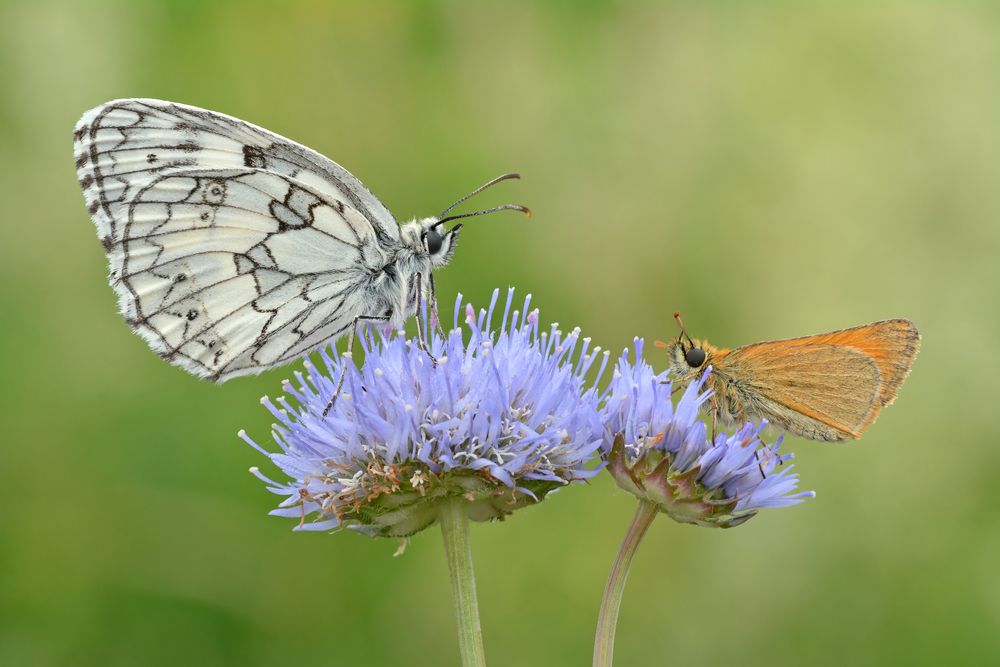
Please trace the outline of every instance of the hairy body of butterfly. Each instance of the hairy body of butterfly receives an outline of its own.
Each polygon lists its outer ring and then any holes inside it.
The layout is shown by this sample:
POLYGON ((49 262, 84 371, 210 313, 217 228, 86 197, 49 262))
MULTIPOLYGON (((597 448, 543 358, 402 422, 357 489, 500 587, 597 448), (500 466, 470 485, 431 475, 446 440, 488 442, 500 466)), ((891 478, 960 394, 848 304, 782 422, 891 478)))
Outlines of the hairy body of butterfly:
MULTIPOLYGON (((443 224, 456 216, 418 219, 400 226, 384 205, 344 168, 314 151, 238 118, 181 104, 151 99, 125 99, 108 102, 85 113, 74 130, 74 151, 79 182, 110 265, 109 279, 126 322, 164 359, 200 377, 218 381, 266 370, 289 362, 353 329, 359 321, 376 320, 397 327, 416 312, 421 298, 433 295, 432 272, 451 261, 462 224, 445 231, 443 224)), ((522 206, 506 205, 491 210, 510 208, 527 212, 522 206)))
POLYGON ((753 344, 733 349, 717 348, 703 341, 688 339, 685 334, 665 345, 671 369, 681 383, 689 381, 711 366, 712 370, 705 384, 713 391, 709 404, 713 418, 727 425, 748 420, 766 419, 778 428, 808 439, 824 441, 838 441, 858 438, 876 419, 881 409, 893 402, 919 348, 920 336, 914 324, 907 320, 897 319, 811 336, 753 344))

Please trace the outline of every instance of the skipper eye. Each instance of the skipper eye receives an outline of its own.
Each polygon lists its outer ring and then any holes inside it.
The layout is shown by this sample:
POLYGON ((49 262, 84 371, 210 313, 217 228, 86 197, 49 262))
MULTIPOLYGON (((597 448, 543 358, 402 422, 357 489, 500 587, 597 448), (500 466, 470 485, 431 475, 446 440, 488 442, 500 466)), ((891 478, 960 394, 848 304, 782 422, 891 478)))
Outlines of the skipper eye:
POLYGON ((438 253, 443 245, 444 235, 438 232, 436 228, 432 227, 426 231, 425 237, 429 254, 433 255, 438 253))
POLYGON ((685 359, 688 365, 693 368, 698 368, 706 361, 706 353, 702 348, 692 347, 685 352, 685 359))

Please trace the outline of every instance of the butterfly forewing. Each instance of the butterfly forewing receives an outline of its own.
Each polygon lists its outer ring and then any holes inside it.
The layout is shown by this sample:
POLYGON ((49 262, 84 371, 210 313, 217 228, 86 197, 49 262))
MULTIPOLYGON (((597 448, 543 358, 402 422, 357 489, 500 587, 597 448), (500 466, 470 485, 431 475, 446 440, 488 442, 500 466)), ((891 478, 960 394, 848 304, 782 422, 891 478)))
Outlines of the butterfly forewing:
POLYGON ((110 102, 86 112, 78 123, 74 133, 78 176, 100 231, 113 232, 118 221, 115 209, 126 204, 137 189, 143 187, 156 174, 169 168, 249 168, 262 169, 294 178, 350 206, 367 218, 379 238, 398 239, 398 226, 390 212, 360 181, 342 167, 311 149, 255 125, 224 114, 166 101, 147 99, 124 99, 110 102))
POLYGON ((191 107, 152 100, 123 100, 106 104, 83 115, 74 136, 79 179, 110 263, 110 281, 118 295, 122 314, 161 356, 195 374, 219 381, 286 363, 344 331, 356 317, 371 314, 364 287, 371 267, 383 266, 399 237, 398 226, 385 208, 348 172, 319 154, 241 120, 191 107))

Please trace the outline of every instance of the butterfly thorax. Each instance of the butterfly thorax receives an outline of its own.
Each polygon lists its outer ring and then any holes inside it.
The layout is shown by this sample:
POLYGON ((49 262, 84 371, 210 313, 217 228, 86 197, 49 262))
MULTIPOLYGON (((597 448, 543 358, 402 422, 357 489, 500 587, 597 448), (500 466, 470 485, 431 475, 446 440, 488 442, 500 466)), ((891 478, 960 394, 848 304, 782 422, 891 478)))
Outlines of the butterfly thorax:
POLYGON ((449 262, 453 255, 460 226, 441 234, 437 229, 438 222, 436 217, 412 220, 400 226, 400 240, 387 264, 380 270, 392 279, 385 284, 385 303, 397 305, 390 315, 390 322, 394 325, 399 325, 408 318, 417 314, 421 298, 429 296, 431 273, 449 262))
POLYGON ((747 399, 737 380, 727 372, 725 361, 731 350, 727 348, 717 348, 702 340, 676 340, 667 345, 667 352, 672 376, 677 383, 686 384, 700 376, 711 365, 712 369, 705 383, 712 394, 708 407, 722 423, 729 424, 742 420, 747 417, 745 409, 747 399), (704 355, 691 353, 693 349, 703 351, 704 355))
POLYGON ((693 340, 693 346, 705 351, 704 362, 694 368, 688 364, 687 353, 691 348, 691 344, 685 343, 670 351, 671 355, 672 368, 680 381, 688 382, 697 377, 709 367, 712 369, 706 380, 705 385, 712 393, 706 406, 708 412, 716 422, 724 426, 730 426, 750 420, 765 418, 783 428, 788 429, 788 424, 783 422, 760 402, 760 388, 748 385, 749 380, 734 371, 730 357, 732 349, 715 347, 702 340, 693 340))

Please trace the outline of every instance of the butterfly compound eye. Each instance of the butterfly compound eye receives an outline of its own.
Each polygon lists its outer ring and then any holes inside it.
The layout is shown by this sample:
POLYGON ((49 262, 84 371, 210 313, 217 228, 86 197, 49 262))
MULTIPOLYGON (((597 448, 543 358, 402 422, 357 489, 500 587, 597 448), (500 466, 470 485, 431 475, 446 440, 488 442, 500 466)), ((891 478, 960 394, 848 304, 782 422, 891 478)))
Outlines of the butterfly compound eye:
POLYGON ((705 362, 706 354, 703 349, 697 347, 693 347, 685 352, 685 359, 688 365, 694 368, 698 368, 705 362))
POLYGON ((428 229, 425 236, 429 254, 433 255, 438 253, 442 247, 444 236, 438 232, 436 228, 433 227, 428 229))

